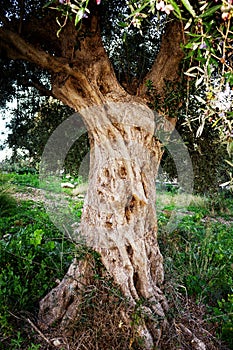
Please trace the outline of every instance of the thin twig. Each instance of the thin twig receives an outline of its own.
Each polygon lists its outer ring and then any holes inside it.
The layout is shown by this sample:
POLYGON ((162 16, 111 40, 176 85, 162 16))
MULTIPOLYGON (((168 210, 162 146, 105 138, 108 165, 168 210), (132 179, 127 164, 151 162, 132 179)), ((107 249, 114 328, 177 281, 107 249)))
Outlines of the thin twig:
POLYGON ((21 320, 21 318, 15 315, 11 312, 8 310, 8 313, 14 317, 19 320, 21 320))
POLYGON ((52 345, 50 340, 46 338, 42 332, 37 328, 29 318, 26 319, 27 321, 38 334, 50 345, 52 345))

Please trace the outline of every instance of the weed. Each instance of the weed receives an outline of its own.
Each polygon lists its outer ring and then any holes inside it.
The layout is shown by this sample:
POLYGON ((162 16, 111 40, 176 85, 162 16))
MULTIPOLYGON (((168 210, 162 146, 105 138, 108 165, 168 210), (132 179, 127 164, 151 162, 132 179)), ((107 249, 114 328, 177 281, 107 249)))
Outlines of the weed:
POLYGON ((11 184, 8 176, 4 174, 0 174, 0 217, 6 216, 10 215, 11 212, 15 210, 17 205, 16 200, 12 197, 11 192, 11 184))
POLYGON ((166 232, 163 228, 166 223, 166 215, 160 215, 159 220, 160 225, 159 236, 160 246, 165 259, 165 263, 166 279, 170 281, 177 289, 177 295, 181 292, 187 293, 187 298, 193 297, 197 303, 204 302, 210 313, 217 315, 218 323, 218 330, 220 337, 232 345, 232 310, 233 305, 232 290, 233 281, 232 277, 233 255, 233 229, 232 225, 226 225, 205 217, 204 213, 208 212, 208 202, 205 201, 198 211, 198 206, 192 207, 194 211, 183 217, 176 230, 171 233, 166 232))
POLYGON ((63 277, 75 253, 75 249, 73 243, 66 240, 56 228, 52 224, 48 216, 41 206, 36 206, 30 202, 22 202, 22 205, 18 208, 18 212, 11 217, 7 217, 0 218, 0 228, 1 232, 0 247, 0 283, 1 287, 0 294, 0 328, 3 333, 9 333, 12 329, 8 322, 9 316, 9 312, 17 312, 21 310, 33 310, 38 302, 48 290, 55 286, 55 280, 63 277))
POLYGON ((27 173, 19 174, 15 173, 17 174, 12 174, 13 176, 13 182, 19 186, 23 186, 39 188, 39 175, 35 173, 27 173))
POLYGON ((42 347, 41 346, 40 344, 34 345, 36 344, 30 344, 32 345, 28 346, 27 350, 38 350, 42 347))
POLYGON ((11 341, 11 348, 12 350, 16 350, 21 349, 21 346, 24 340, 22 338, 21 333, 19 330, 17 333, 17 338, 12 338, 11 341))
POLYGON ((233 294, 228 294, 227 298, 219 300, 218 302, 218 306, 213 308, 212 310, 211 310, 215 317, 213 319, 219 323, 220 323, 219 332, 220 337, 223 339, 229 344, 232 349, 233 345, 233 294))
POLYGON ((210 197, 208 204, 209 211, 210 211, 212 215, 216 215, 215 214, 223 216, 232 216, 233 214, 233 195, 231 194, 230 193, 228 198, 225 198, 223 194, 219 194, 219 195, 214 197, 210 197))

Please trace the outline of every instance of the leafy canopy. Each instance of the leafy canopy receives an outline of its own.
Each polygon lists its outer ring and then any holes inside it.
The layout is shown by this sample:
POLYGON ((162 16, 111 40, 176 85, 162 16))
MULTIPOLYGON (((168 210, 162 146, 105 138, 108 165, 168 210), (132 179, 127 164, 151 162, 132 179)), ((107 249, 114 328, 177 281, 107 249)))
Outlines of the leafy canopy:
MULTIPOLYGON (((166 16, 168 20, 175 18, 182 22, 186 39, 186 43, 183 47, 185 53, 186 67, 185 75, 191 80, 195 80, 196 92, 195 97, 198 101, 200 105, 200 126, 198 130, 198 137, 202 132, 207 120, 215 127, 219 129, 223 141, 227 142, 229 154, 233 149, 232 143, 233 133, 233 123, 232 104, 233 94, 232 90, 233 82, 232 64, 233 50, 232 42, 233 38, 232 18, 233 16, 233 0, 197 1, 182 0, 178 1, 172 0, 129 0, 127 3, 129 9, 122 11, 117 23, 122 29, 122 36, 125 37, 126 31, 133 27, 138 29, 142 35, 144 34, 142 29, 145 22, 152 22, 151 14, 158 18, 166 16)), ((89 0, 51 0, 45 6, 54 9, 60 13, 60 17, 56 19, 59 26, 57 33, 58 35, 69 19, 74 18, 77 28, 83 19, 90 15, 89 4, 89 0)), ((96 0, 97 5, 101 5, 101 0, 96 0)))
MULTIPOLYGON (((185 53, 185 57, 182 69, 187 82, 186 117, 186 123, 190 124, 190 121, 199 122, 199 127, 196 135, 201 135, 207 123, 218 129, 223 142, 227 144, 229 154, 233 149, 233 114, 232 110, 233 82, 232 64, 233 50, 233 30, 232 26, 233 6, 233 0, 200 1, 176 0, 130 0, 126 3, 125 1, 95 0, 100 9, 103 20, 103 27, 103 39, 117 71, 118 76, 123 83, 124 79, 133 81, 134 76, 143 72, 142 66, 148 68, 151 63, 149 56, 151 52, 149 43, 155 39, 154 52, 158 50, 159 36, 155 34, 161 33, 163 23, 176 19, 182 23, 184 31, 184 39, 183 49, 185 53), (141 35, 141 40, 137 39, 138 47, 143 45, 147 48, 137 61, 141 61, 141 66, 136 66, 135 60, 129 64, 129 56, 122 57, 119 45, 124 46, 124 51, 135 56, 133 49, 135 43, 134 34, 136 29, 141 35), (194 99, 197 106, 195 115, 189 112, 194 99), (110 27, 115 28, 109 37, 107 33, 110 27), (144 30, 147 26, 155 29, 150 32, 144 30), (124 68, 121 67, 124 60, 124 68)), ((0 18, 1 27, 5 26, 20 33, 22 21, 28 21, 30 28, 27 35, 31 34, 30 41, 38 40, 39 35, 41 47, 54 55, 58 54, 56 44, 63 29, 70 21, 74 21, 78 32, 84 19, 92 15, 92 2, 88 0, 60 0, 42 1, 26 0, 19 2, 12 0, 3 0, 1 9, 0 18), (35 31, 31 20, 36 17, 38 22, 49 13, 55 15, 57 20, 57 27, 50 25, 54 36, 46 36, 41 26, 41 31, 35 31)), ((45 79, 47 73, 42 72, 29 63, 20 63, 14 64, 12 60, 1 76, 1 103, 15 93, 16 83, 19 79, 22 87, 25 83, 38 88, 39 84, 35 84, 36 80, 45 79), (31 72, 29 78, 27 72, 31 72)), ((4 69, 6 65, 3 57, 2 61, 4 69)), ((152 82, 147 82, 149 88, 152 82)))

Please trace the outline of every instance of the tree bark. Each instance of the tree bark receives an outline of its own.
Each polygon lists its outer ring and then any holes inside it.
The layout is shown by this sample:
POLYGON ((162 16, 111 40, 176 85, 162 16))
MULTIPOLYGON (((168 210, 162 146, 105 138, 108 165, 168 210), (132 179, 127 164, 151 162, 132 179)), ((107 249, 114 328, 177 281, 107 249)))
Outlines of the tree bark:
MULTIPOLYGON (((164 320, 167 309, 167 302, 161 289, 163 284, 164 275, 163 266, 163 259, 158 246, 157 237, 157 225, 155 205, 156 200, 155 179, 162 154, 160 143, 155 136, 155 115, 146 105, 136 102, 119 103, 111 102, 103 105, 85 109, 81 113, 87 126, 91 141, 89 184, 87 195, 85 200, 80 228, 75 234, 77 240, 84 239, 87 246, 100 253, 103 264, 130 303, 135 306, 139 300, 144 300, 145 306, 145 312, 150 323, 149 330, 146 325, 140 329, 140 334, 145 337, 148 350, 153 345, 153 339, 157 341, 159 337, 159 324, 152 324, 151 318, 156 316, 164 320)), ((42 324, 50 325, 59 320, 63 328, 68 329, 71 319, 70 310, 76 310, 72 317, 77 317, 77 298, 73 300, 71 294, 67 297, 67 285, 76 286, 71 288, 77 290, 80 286, 78 282, 83 272, 73 266, 70 270, 67 276, 55 290, 40 303, 40 319, 42 324)), ((84 276, 88 276, 87 271, 84 276)))
POLYGON ((148 80, 153 82, 156 93, 162 96, 162 97, 166 94, 165 89, 166 88, 165 81, 174 82, 180 81, 179 68, 180 63, 184 57, 184 53, 180 46, 181 43, 185 44, 184 30, 181 22, 171 21, 166 27, 165 33, 162 38, 160 50, 155 60, 151 69, 145 77, 140 87, 140 96, 147 96, 147 88, 146 83, 148 80))
MULTIPOLYGON (((89 179, 89 188, 85 202, 80 230, 88 245, 100 252, 106 268, 113 274, 116 281, 121 287, 125 295, 132 300, 137 300, 141 297, 146 298, 153 298, 158 287, 163 281, 162 259, 158 246, 156 237, 157 229, 155 206, 155 178, 162 153, 159 142, 154 137, 154 115, 146 106, 136 103, 111 103, 99 108, 86 109, 83 114, 92 135, 91 163, 89 179)), ((158 306, 158 313, 163 314, 162 307, 158 306)))

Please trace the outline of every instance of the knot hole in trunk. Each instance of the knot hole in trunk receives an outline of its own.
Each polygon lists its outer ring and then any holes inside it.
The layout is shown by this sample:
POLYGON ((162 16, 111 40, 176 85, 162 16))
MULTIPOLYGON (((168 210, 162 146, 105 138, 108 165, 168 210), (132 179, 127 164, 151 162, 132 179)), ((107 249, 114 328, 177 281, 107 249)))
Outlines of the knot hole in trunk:
POLYGON ((125 208, 125 215, 127 223, 129 223, 131 218, 131 215, 137 211, 140 205, 141 204, 142 204, 140 200, 135 197, 137 196, 133 195, 132 196, 132 197, 130 201, 126 207, 125 208))

